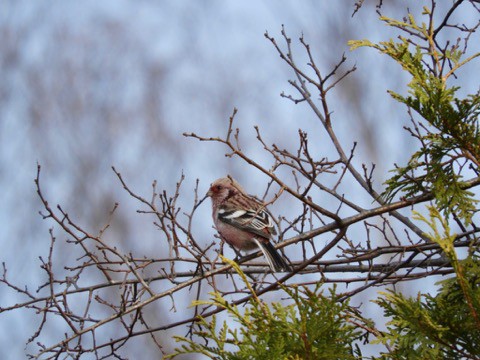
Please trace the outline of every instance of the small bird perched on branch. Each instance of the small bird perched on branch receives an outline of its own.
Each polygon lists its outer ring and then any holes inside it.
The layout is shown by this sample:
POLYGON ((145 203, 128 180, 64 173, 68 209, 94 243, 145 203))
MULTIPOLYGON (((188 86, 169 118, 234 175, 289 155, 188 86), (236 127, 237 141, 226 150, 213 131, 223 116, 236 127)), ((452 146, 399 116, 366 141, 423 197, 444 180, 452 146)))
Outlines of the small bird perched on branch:
POLYGON ((274 247, 270 241, 271 235, 276 235, 276 231, 274 227, 274 223, 264 204, 247 195, 241 186, 232 177, 226 177, 215 180, 206 195, 212 198, 212 214, 216 229, 224 240, 236 249, 241 250, 251 250, 259 247, 266 259, 272 271, 291 271, 290 267, 274 247))

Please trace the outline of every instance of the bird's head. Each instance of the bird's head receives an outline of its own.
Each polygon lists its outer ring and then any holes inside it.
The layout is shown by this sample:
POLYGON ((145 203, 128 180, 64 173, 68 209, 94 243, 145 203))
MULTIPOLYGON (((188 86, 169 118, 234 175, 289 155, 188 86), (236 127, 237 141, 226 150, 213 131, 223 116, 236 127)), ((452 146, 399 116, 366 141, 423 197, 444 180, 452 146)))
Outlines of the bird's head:
POLYGON ((243 191, 241 187, 232 177, 228 176, 228 177, 221 178, 214 181, 211 185, 208 192, 207 191, 207 196, 211 197, 214 200, 223 200, 243 191))

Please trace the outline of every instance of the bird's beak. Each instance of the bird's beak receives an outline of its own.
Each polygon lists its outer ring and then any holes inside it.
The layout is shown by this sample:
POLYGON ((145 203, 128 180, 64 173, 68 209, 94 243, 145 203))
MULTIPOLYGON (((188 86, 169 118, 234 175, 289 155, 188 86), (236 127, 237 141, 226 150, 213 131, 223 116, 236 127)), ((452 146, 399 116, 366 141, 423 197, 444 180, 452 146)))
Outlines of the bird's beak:
POLYGON ((211 184, 208 191, 207 190, 206 197, 211 197, 213 194, 212 187, 211 185, 213 184, 211 184))

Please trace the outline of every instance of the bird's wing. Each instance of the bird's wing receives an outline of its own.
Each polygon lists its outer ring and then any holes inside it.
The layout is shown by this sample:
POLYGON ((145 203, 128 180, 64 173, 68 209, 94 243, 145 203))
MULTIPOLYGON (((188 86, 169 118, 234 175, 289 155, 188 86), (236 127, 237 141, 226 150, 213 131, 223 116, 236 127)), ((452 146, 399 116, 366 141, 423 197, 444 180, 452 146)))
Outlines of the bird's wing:
POLYGON ((232 210, 224 208, 219 208, 218 215, 219 220, 243 230, 253 233, 267 239, 272 235, 276 234, 273 220, 268 212, 263 209, 257 211, 253 210, 239 210, 241 209, 232 210))

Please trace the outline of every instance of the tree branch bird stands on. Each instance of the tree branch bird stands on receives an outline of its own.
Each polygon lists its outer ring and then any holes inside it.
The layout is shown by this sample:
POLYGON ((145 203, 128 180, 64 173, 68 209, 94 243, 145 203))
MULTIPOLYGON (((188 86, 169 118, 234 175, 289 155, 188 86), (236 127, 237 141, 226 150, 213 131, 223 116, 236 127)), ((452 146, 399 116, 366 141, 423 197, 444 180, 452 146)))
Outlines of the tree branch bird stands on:
POLYGON ((260 248, 268 263, 272 271, 278 272, 283 271, 291 272, 291 267, 287 264, 285 260, 274 247, 270 240, 272 235, 276 235, 276 231, 274 227, 274 223, 264 204, 247 195, 240 185, 232 177, 226 177, 215 180, 206 195, 212 198, 212 214, 216 229, 224 240, 236 249, 241 250, 252 250, 256 248, 260 248))

